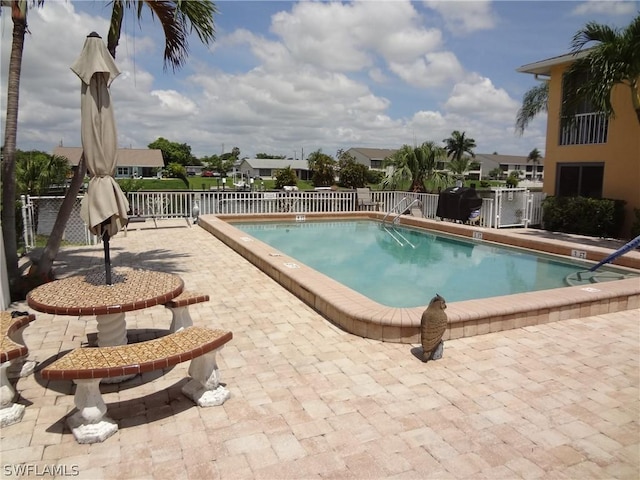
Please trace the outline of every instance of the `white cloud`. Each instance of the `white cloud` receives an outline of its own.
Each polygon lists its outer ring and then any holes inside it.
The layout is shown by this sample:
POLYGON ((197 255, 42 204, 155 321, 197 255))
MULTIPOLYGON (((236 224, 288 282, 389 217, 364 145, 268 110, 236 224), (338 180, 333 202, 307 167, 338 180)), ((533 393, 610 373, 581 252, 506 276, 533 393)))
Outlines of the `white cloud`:
MULTIPOLYGON (((407 2, 384 2, 328 3, 304 2, 282 6, 291 10, 274 15, 270 35, 242 28, 219 35, 214 48, 193 56, 180 74, 162 73, 162 48, 152 35, 158 27, 148 23, 134 36, 126 34, 121 40, 116 61, 123 73, 111 85, 120 146, 143 148, 160 136, 190 145, 195 156, 211 155, 238 146, 243 156, 263 152, 293 156, 293 151, 309 153, 319 148, 333 156, 338 148, 361 146, 386 148, 430 140, 439 142, 455 129, 465 130, 481 145, 496 142, 490 149, 508 153, 531 150, 531 146, 522 147, 522 139, 506 135, 505 121, 510 129, 517 107, 505 90, 495 86, 491 80, 470 74, 455 54, 447 50, 442 31, 424 26, 415 6, 407 2), (216 61, 222 55, 228 58, 242 57, 242 61, 229 67, 216 61), (393 95, 404 94, 402 102, 393 95)), ((25 40, 19 122, 18 148, 50 150, 62 140, 66 146, 80 146, 80 83, 69 67, 81 51, 85 36, 94 29, 105 36, 108 20, 76 12, 72 2, 46 2, 44 7, 30 13, 31 35, 25 40)), ((11 42, 11 21, 2 15, 2 71, 6 73, 11 42)), ((2 88, 1 104, 6 105, 6 89, 2 88)), ((533 123, 527 133, 537 131, 533 123)))
POLYGON ((487 0, 459 1, 425 0, 423 3, 429 8, 437 11, 442 16, 448 30, 455 34, 467 34, 475 31, 491 29, 495 26, 495 16, 491 8, 491 2, 487 0))
POLYGON ((519 103, 510 97, 506 91, 495 87, 490 79, 474 74, 467 79, 456 84, 453 88, 450 96, 444 105, 445 109, 449 112, 462 115, 475 115, 486 118, 505 121, 513 120, 519 107, 519 103))
POLYGON ((610 16, 631 15, 638 11, 638 3, 634 1, 623 1, 609 0, 605 1, 601 0, 591 0, 579 4, 573 9, 572 14, 581 16, 588 15, 605 15, 610 16))
POLYGON ((162 110, 172 116, 177 115, 198 114, 195 103, 185 96, 174 90, 154 90, 149 93, 159 99, 162 110))
POLYGON ((449 52, 435 52, 424 55, 426 56, 416 59, 411 63, 400 64, 392 61, 389 66, 393 72, 410 85, 421 87, 437 87, 445 84, 448 82, 458 80, 463 75, 464 70, 453 53, 449 52))

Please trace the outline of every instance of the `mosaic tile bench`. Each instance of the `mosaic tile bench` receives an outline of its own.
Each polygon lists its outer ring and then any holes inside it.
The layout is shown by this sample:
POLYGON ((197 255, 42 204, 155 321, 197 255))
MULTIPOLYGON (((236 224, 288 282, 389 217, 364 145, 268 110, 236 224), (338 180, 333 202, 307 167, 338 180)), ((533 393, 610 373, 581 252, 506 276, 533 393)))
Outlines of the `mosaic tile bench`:
POLYGON ((118 430, 116 422, 106 416, 107 408, 99 389, 100 379, 142 373, 167 368, 186 361, 191 360, 188 373, 191 378, 182 389, 183 393, 201 407, 220 405, 229 398, 229 391, 220 384, 220 377, 216 361, 216 354, 232 337, 232 332, 192 326, 159 338, 144 342, 117 346, 75 349, 41 370, 41 376, 48 380, 72 380, 77 384, 74 401, 78 411, 67 418, 67 422, 78 443, 95 443, 104 441, 118 430))
POLYGON ((194 325, 188 309, 189 305, 209 301, 209 295, 190 291, 183 291, 180 295, 165 303, 164 306, 172 311, 172 320, 170 328, 170 332, 175 332, 194 325))
POLYGON ((13 361, 25 356, 28 354, 28 349, 24 344, 22 337, 22 329, 36 318, 34 314, 25 314, 14 316, 8 311, 2 311, 0 314, 0 342, 1 346, 0 353, 0 425, 3 427, 19 422, 22 418, 24 413, 24 405, 13 403, 16 393, 8 378, 7 371, 13 361))

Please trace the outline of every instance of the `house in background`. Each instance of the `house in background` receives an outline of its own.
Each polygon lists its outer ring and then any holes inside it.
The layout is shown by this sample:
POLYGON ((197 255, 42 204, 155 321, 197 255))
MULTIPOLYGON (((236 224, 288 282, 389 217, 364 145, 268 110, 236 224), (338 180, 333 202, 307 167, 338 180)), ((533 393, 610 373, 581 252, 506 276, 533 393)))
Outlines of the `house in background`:
MULTIPOLYGON (((471 159, 470 164, 472 168, 468 171, 466 175, 469 179, 476 180, 488 179, 490 171, 499 168, 505 178, 515 171, 521 171, 521 179, 536 182, 541 181, 544 175, 544 160, 542 159, 534 166, 532 162, 527 162, 527 156, 522 156, 491 154, 476 154, 476 157, 471 159)), ((384 160, 394 154, 398 150, 394 149, 362 148, 353 147, 346 152, 355 158, 356 162, 364 165, 371 169, 378 170, 384 170, 383 166, 384 160)), ((439 169, 446 170, 446 162, 441 162, 438 166, 439 169)))
POLYGON ((634 209, 640 208, 640 125, 633 107, 627 86, 619 85, 613 89, 611 101, 616 116, 609 118, 597 112, 585 102, 568 115, 563 116, 563 74, 576 58, 572 53, 521 66, 517 71, 549 79, 548 113, 545 157, 545 173, 543 191, 549 195, 560 196, 579 196, 625 200, 625 218, 622 234, 628 236, 635 217, 634 209))
MULTIPOLYGON (((156 176, 156 172, 164 166, 162 151, 158 149, 117 149, 117 166, 115 176, 117 178, 148 177, 152 177, 156 176)), ((75 169, 78 165, 84 149, 80 147, 56 147, 53 152, 53 155, 59 156, 67 158, 72 168, 75 169)))
POLYGON ((356 162, 364 165, 373 170, 384 170, 383 164, 385 159, 393 154, 398 150, 394 149, 364 148, 351 148, 345 152, 353 157, 354 157, 356 162))
POLYGON ((306 181, 311 179, 312 173, 310 172, 307 160, 275 159, 251 159, 247 158, 240 161, 239 166, 235 167, 242 177, 253 178, 259 178, 271 180, 275 178, 277 171, 290 167, 294 170, 298 179, 306 181))
POLYGON ((476 153, 475 158, 471 159, 471 164, 479 167, 468 172, 470 178, 481 180, 485 180, 489 178, 489 173, 496 168, 500 169, 502 177, 506 178, 513 172, 520 172, 519 178, 533 182, 539 182, 543 180, 544 176, 544 167, 545 161, 541 158, 534 166, 533 162, 527 160, 527 156, 523 156, 492 154, 482 154, 476 153))

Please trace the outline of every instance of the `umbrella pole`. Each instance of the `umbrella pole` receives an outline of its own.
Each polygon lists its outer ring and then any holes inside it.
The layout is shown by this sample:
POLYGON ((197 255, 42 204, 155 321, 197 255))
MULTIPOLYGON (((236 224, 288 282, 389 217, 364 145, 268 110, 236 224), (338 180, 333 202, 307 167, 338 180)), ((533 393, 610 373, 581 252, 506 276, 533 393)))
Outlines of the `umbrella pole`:
POLYGON ((103 234, 104 255, 105 261, 105 276, 107 285, 112 285, 111 270, 109 243, 110 237, 108 231, 105 230, 103 234))

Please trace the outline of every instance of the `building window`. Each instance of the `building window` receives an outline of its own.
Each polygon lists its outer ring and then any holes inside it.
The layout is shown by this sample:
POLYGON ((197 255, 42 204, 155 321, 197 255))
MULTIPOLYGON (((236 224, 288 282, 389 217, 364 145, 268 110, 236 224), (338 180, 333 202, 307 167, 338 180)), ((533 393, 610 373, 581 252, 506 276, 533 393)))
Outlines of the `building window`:
POLYGON ((271 177, 272 173, 271 169, 267 168, 263 168, 259 169, 259 176, 262 177, 271 177))
POLYGON ((559 163, 557 166, 557 177, 556 192, 557 196, 581 196, 593 198, 601 198, 604 173, 604 163, 559 163))
POLYGON ((382 169, 383 167, 383 160, 373 160, 373 158, 370 162, 370 168, 378 169, 382 169))
POLYGON ((131 167, 117 167, 116 176, 119 177, 130 177, 132 173, 131 172, 131 167))

